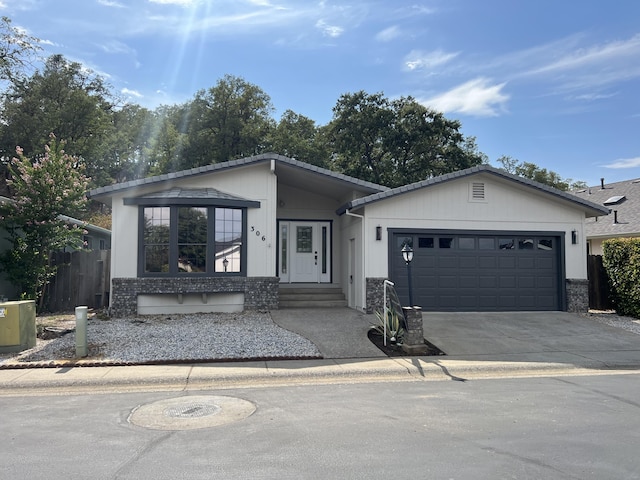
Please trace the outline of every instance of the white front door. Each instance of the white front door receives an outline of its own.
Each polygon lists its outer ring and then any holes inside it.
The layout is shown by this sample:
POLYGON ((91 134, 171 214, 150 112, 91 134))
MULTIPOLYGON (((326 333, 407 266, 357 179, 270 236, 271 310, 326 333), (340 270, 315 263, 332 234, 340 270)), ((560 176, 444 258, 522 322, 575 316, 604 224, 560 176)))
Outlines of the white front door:
POLYGON ((320 283, 331 282, 331 226, 330 222, 306 221, 280 221, 279 261, 281 281, 293 283, 320 283))

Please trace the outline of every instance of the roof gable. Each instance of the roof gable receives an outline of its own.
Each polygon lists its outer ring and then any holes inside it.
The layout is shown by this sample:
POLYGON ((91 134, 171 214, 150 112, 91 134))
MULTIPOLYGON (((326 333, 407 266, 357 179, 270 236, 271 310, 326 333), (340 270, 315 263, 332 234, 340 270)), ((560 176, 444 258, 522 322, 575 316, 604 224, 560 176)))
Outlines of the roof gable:
POLYGON ((538 191, 572 203, 584 209, 589 216, 604 215, 609 214, 609 209, 597 204, 560 190, 507 172, 489 165, 484 164, 478 166, 450 173, 374 194, 348 202, 339 208, 336 213, 341 216, 348 210, 362 207, 368 204, 433 186, 483 173, 490 174, 514 183, 523 187, 530 188, 538 191))
POLYGON ((363 190, 368 193, 379 192, 389 190, 389 188, 342 174, 310 164, 280 155, 272 153, 266 153, 258 155, 176 172, 115 184, 94 189, 88 192, 88 196, 92 198, 107 198, 117 193, 143 186, 159 185, 176 180, 228 170, 245 166, 256 165, 273 161, 282 164, 299 169, 310 174, 323 176, 329 179, 346 183, 363 190))

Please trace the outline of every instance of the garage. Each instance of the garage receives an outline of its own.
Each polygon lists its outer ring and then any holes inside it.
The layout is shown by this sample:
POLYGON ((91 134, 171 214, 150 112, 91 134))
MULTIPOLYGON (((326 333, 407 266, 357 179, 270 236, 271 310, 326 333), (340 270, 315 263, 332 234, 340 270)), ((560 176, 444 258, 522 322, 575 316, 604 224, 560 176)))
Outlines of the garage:
POLYGON ((402 258, 401 249, 406 243, 413 249, 414 255, 411 265, 413 303, 428 311, 542 311, 563 310, 563 287, 562 252, 565 235, 557 232, 478 232, 421 230, 417 231, 390 229, 389 270, 402 304, 409 305, 408 268, 402 258))

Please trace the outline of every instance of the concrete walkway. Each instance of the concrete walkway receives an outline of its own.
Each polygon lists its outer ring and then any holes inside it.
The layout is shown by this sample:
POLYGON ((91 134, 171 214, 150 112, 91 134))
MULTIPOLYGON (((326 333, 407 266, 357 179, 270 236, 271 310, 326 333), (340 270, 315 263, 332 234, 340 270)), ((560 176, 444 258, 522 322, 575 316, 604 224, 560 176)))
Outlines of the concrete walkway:
POLYGON ((423 317, 425 337, 445 352, 447 356, 388 358, 367 339, 366 332, 376 318, 345 308, 326 309, 286 309, 272 312, 272 317, 277 324, 307 338, 317 345, 325 359, 171 365, 17 369, 0 370, 0 395, 21 395, 36 393, 88 392, 145 390, 180 391, 211 390, 291 384, 396 381, 454 380, 458 381, 509 376, 552 376, 614 373, 638 373, 640 369, 640 335, 604 325, 583 316, 561 312, 521 313, 425 313, 423 317))

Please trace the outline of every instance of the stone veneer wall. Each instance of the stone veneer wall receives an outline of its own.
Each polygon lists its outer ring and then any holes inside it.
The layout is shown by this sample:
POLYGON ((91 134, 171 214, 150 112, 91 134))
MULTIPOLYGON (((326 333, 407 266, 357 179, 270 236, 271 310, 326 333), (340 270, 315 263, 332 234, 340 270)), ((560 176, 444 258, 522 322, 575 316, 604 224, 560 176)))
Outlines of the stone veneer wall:
POLYGON ((244 309, 249 310, 269 310, 278 309, 279 299, 279 277, 273 277, 169 277, 165 278, 149 277, 142 278, 112 278, 111 305, 111 314, 115 317, 133 316, 137 314, 137 295, 142 294, 219 293, 244 293, 244 309))
POLYGON ((387 278, 368 277, 366 280, 366 305, 365 312, 368 314, 373 314, 376 310, 382 312, 383 308, 384 292, 384 282, 387 278))
POLYGON ((579 313, 588 311, 589 307, 589 287, 588 280, 574 279, 566 279, 567 310, 568 312, 579 313))

